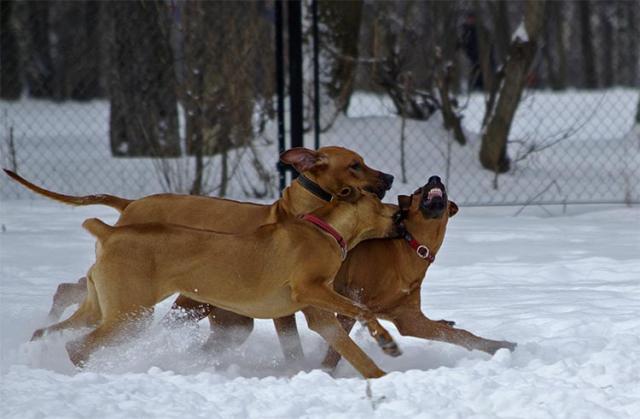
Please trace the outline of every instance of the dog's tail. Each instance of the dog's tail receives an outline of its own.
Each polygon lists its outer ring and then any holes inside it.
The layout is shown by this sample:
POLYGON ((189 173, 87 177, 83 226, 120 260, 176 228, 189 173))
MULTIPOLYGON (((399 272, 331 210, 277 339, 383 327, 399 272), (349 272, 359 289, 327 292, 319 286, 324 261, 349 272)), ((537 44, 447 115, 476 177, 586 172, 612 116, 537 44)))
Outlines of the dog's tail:
POLYGON ((47 190, 36 185, 26 180, 16 173, 7 169, 3 169, 8 176, 28 189, 36 193, 46 197, 66 204, 78 206, 93 205, 104 205, 109 206, 121 212, 133 201, 126 199, 111 195, 105 194, 81 196, 74 196, 66 195, 47 190))
POLYGON ((85 220, 82 225, 88 232, 98 239, 99 242, 102 242, 116 229, 97 218, 91 218, 85 220))

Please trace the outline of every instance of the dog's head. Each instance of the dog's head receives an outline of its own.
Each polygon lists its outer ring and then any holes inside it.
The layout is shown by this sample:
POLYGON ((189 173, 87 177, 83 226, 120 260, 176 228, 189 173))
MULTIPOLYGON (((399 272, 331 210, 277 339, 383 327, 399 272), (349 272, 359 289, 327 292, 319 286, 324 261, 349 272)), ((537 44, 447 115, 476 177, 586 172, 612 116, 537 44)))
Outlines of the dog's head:
POLYGON ((293 148, 284 152, 280 157, 281 162, 293 166, 298 172, 303 174, 318 184, 323 189, 336 197, 345 188, 355 188, 373 193, 382 200, 387 190, 391 188, 394 179, 392 175, 373 169, 366 165, 362 157, 353 151, 341 147, 332 146, 320 148, 316 151, 304 148, 293 148))
POLYGON ((410 196, 402 195, 398 196, 398 201, 401 212, 404 219, 419 216, 427 220, 433 220, 453 217, 458 211, 458 207, 456 203, 448 200, 446 189, 438 176, 432 176, 424 186, 418 189, 410 196))

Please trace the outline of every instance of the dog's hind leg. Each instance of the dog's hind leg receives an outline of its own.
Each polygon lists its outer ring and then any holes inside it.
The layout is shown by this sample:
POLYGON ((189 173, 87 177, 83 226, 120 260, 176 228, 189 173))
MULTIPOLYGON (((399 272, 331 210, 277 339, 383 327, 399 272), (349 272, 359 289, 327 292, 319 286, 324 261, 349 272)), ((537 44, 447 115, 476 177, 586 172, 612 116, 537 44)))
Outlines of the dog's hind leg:
POLYGON ((321 335, 327 342, 332 347, 348 361, 366 378, 377 378, 385 375, 385 372, 379 368, 359 346, 352 340, 344 329, 338 322, 334 314, 314 307, 308 307, 302 310, 307 320, 309 328, 321 335))
POLYGON ((216 352, 223 352, 230 349, 234 349, 243 344, 252 332, 254 325, 254 319, 213 306, 209 306, 209 316, 211 334, 204 346, 204 349, 216 352))
POLYGON ((134 311, 121 313, 116 316, 111 316, 107 318, 94 330, 86 335, 67 343, 66 349, 70 359, 74 365, 82 367, 88 360, 91 354, 101 347, 110 346, 114 346, 138 335, 149 325, 152 313, 154 308, 145 308, 139 307, 134 311))
POLYGON ((279 318, 273 319, 274 324, 280 344, 282 350, 286 361, 296 361, 304 358, 304 354, 301 343, 296 323, 295 316, 293 315, 279 318))
POLYGON ((165 325, 170 327, 184 325, 182 324, 192 322, 196 323, 210 315, 214 307, 208 304, 196 301, 181 295, 174 301, 171 308, 162 321, 165 325))
POLYGON ((59 284, 54 295, 52 305, 47 317, 51 321, 58 321, 66 309, 73 304, 81 304, 87 294, 87 281, 86 277, 82 277, 75 283, 63 283, 59 284))
POLYGON ((96 291, 92 281, 87 281, 87 292, 85 298, 77 309, 68 319, 48 327, 39 329, 34 332, 31 339, 33 341, 39 339, 45 334, 61 331, 67 329, 72 329, 93 326, 99 322, 101 318, 101 313, 96 291))

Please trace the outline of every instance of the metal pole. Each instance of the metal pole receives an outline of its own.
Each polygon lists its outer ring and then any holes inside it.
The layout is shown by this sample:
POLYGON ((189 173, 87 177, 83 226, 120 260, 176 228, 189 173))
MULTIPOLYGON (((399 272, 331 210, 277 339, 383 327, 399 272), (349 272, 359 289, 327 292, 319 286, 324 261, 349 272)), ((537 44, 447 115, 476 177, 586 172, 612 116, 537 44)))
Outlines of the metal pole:
POLYGON ((318 19, 318 0, 312 0, 312 14, 313 36, 313 62, 314 84, 314 148, 317 150, 320 146, 320 92, 319 69, 319 42, 318 19))
MULTIPOLYGON (((290 104, 290 119, 291 147, 303 147, 303 84, 302 61, 302 25, 301 0, 291 0, 287 2, 288 8, 289 51, 289 82, 290 104)), ((292 178, 297 178, 297 173, 293 172, 292 178)))
MULTIPOLYGON (((277 127, 278 145, 279 155, 285 151, 285 111, 284 107, 285 85, 284 64, 283 19, 283 0, 275 0, 275 51, 277 95, 277 127)), ((286 186, 286 169, 279 161, 277 165, 278 171, 280 195, 286 186)))

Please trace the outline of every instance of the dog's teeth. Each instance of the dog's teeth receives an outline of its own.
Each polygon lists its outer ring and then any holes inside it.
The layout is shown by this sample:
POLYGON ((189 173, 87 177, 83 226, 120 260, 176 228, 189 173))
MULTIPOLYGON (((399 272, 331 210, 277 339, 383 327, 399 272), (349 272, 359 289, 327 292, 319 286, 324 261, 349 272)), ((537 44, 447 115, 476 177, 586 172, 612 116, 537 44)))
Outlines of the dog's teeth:
POLYGON ((436 196, 438 197, 442 197, 443 195, 442 190, 438 188, 433 188, 435 189, 431 189, 428 193, 428 198, 431 198, 436 196))

